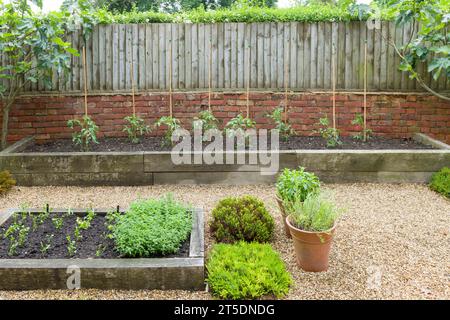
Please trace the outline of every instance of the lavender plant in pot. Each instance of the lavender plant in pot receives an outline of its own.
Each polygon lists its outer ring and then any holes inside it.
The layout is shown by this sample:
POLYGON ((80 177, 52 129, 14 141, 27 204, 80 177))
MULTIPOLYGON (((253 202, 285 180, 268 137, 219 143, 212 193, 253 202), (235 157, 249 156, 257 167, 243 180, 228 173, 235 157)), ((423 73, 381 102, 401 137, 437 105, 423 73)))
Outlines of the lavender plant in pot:
POLYGON ((287 214, 285 208, 295 202, 304 202, 308 195, 316 193, 320 190, 320 182, 318 178, 315 174, 305 171, 305 168, 299 166, 298 170, 285 169, 280 175, 277 180, 276 187, 277 192, 276 199, 281 213, 286 235, 291 238, 291 236, 286 220, 287 214))
POLYGON ((328 268, 329 254, 338 216, 340 215, 340 210, 336 208, 332 202, 320 194, 316 193, 308 195, 304 202, 298 201, 289 204, 286 208, 288 215, 286 222, 289 228, 292 237, 298 264, 305 271, 317 272, 326 271, 328 268))

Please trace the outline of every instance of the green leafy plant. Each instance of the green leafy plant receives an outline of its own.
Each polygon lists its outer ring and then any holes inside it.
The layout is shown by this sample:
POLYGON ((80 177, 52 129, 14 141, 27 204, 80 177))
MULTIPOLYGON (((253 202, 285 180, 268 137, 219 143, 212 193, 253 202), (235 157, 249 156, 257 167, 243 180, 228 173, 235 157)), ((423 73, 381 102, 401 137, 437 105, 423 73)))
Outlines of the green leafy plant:
POLYGON ((25 244, 29 234, 30 228, 31 227, 22 226, 19 231, 18 234, 18 243, 19 247, 23 247, 25 244))
POLYGON ((364 118, 362 114, 356 114, 354 119, 351 121, 352 125, 356 125, 360 127, 361 127, 361 132, 353 136, 353 138, 359 140, 364 141, 364 136, 368 141, 371 137, 373 132, 372 130, 368 128, 364 129, 364 118))
POLYGON ((43 257, 44 256, 47 254, 51 247, 54 236, 55 235, 51 234, 45 237, 44 241, 41 241, 40 244, 40 251, 43 257))
POLYGON ((168 254, 177 252, 182 244, 188 237, 192 228, 192 221, 191 210, 186 206, 174 200, 172 196, 168 195, 159 199, 140 200, 132 203, 126 214, 116 216, 112 232, 116 248, 121 255, 128 257, 145 257, 157 254, 168 254))
POLYGON ((17 255, 19 246, 19 242, 18 241, 14 236, 10 236, 9 239, 10 243, 9 241, 8 255, 10 256, 14 256, 17 255))
POLYGON ((212 249, 206 266, 207 270, 207 282, 213 295, 222 299, 255 299, 266 296, 280 298, 284 296, 288 293, 292 280, 284 264, 279 255, 269 244, 251 243, 240 242, 236 244, 216 244, 212 249))
POLYGON ((239 198, 233 198, 233 197, 222 199, 212 211, 211 233, 216 240, 220 242, 231 243, 242 240, 249 242, 267 242, 272 239, 274 230, 274 221, 272 217, 265 207, 263 202, 256 198, 251 196, 246 196, 239 198))
POLYGON ((439 171, 433 174, 429 187, 433 190, 439 193, 448 198, 450 198, 450 168, 448 167, 444 167, 439 171))
POLYGON ((14 186, 16 185, 16 182, 13 178, 9 171, 5 170, 1 171, 0 172, 0 195, 5 194, 14 186))
POLYGON ((64 222, 64 218, 62 217, 55 217, 51 219, 52 223, 56 230, 58 230, 62 228, 64 222))
POLYGON ((99 244, 97 247, 95 255, 97 257, 101 257, 105 251, 106 250, 106 246, 102 244, 99 244))
POLYGON ((99 128, 95 123, 88 115, 84 115, 82 120, 76 119, 68 120, 67 124, 69 128, 74 129, 79 126, 79 131, 75 131, 72 135, 72 140, 76 146, 80 146, 82 151, 89 151, 91 143, 95 143, 98 144, 97 135, 99 128))
POLYGON ((304 202, 296 201, 286 205, 286 210, 290 218, 291 223, 297 228, 305 231, 316 232, 323 232, 332 228, 336 220, 339 216, 340 212, 330 200, 326 199, 323 195, 317 193, 308 195, 304 202))
POLYGON ((276 187, 278 197, 284 202, 304 201, 309 194, 316 193, 320 190, 320 182, 318 177, 313 173, 307 172, 304 167, 300 167, 296 170, 285 168, 279 176, 277 180, 276 187))
MULTIPOLYGON (((202 129, 204 133, 213 130, 219 130, 218 127, 219 121, 210 110, 204 110, 199 113, 198 117, 194 118, 193 125, 193 129, 202 129)), ((208 141, 208 137, 204 135, 203 140, 204 141, 208 141)))
MULTIPOLYGON (((256 122, 249 118, 244 118, 242 114, 239 114, 239 115, 232 119, 226 124, 225 128, 225 132, 227 136, 231 137, 240 136, 244 137, 245 141, 245 145, 248 145, 250 136, 247 130, 256 128, 256 122)), ((238 143, 240 143, 239 140, 238 143)))
POLYGON ((136 144, 140 142, 140 137, 147 133, 151 131, 150 126, 146 125, 144 120, 138 116, 136 115, 132 115, 124 118, 127 123, 128 124, 124 126, 123 132, 127 133, 128 137, 131 142, 136 144))
POLYGON ((340 133, 338 129, 331 127, 329 121, 327 117, 324 117, 319 119, 319 125, 323 127, 318 130, 318 131, 322 137, 322 138, 326 140, 327 146, 329 148, 333 148, 338 146, 342 144, 342 142, 340 139, 340 133))
POLYGON ((280 136, 282 140, 286 141, 290 138, 289 137, 295 134, 295 132, 289 123, 286 122, 282 120, 284 108, 281 107, 274 109, 272 113, 268 114, 267 117, 273 120, 276 126, 275 128, 279 131, 280 136))
POLYGON ((171 116, 164 116, 159 119, 155 122, 155 127, 158 128, 162 126, 166 126, 166 131, 164 135, 163 142, 163 146, 173 146, 172 137, 173 132, 179 129, 181 129, 181 125, 180 120, 177 119, 171 116))
POLYGON ((66 236, 67 246, 67 250, 68 256, 72 257, 73 256, 75 255, 77 250, 76 241, 71 239, 71 236, 69 235, 66 236))

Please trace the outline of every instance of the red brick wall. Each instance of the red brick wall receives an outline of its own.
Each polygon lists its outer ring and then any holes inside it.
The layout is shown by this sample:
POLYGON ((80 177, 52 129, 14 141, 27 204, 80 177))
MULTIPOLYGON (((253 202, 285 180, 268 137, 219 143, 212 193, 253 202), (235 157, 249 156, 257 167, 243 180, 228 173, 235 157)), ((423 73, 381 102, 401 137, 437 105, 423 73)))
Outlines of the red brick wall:
MULTIPOLYGON (((419 132, 425 133, 443 141, 450 142, 450 103, 429 95, 419 94, 378 94, 368 96, 368 126, 378 135, 393 137, 410 137, 412 133, 419 132)), ((69 119, 83 115, 83 96, 61 96, 55 97, 37 96, 20 98, 11 112, 9 138, 11 142, 33 134, 41 141, 71 137, 71 131, 66 124, 69 119)), ((299 135, 312 135, 319 118, 326 114, 331 118, 332 106, 332 96, 328 93, 296 93, 289 96, 289 120, 299 135)), ((124 119, 131 111, 131 95, 98 95, 89 97, 89 112, 101 130, 100 136, 123 136, 124 119)), ((179 118, 186 128, 190 128, 192 119, 201 110, 207 108, 208 95, 204 93, 173 93, 174 116, 179 118)), ((343 135, 351 134, 359 129, 350 123, 356 114, 362 111, 363 95, 340 93, 336 96, 337 116, 337 125, 343 135)), ((284 95, 279 93, 255 92, 250 95, 251 116, 257 121, 259 128, 272 128, 265 114, 284 103, 284 95)), ((224 123, 240 112, 246 113, 246 95, 242 93, 213 93, 212 102, 214 114, 224 123)), ((168 114, 168 95, 160 93, 150 93, 136 96, 136 110, 150 125, 160 116, 168 114)))

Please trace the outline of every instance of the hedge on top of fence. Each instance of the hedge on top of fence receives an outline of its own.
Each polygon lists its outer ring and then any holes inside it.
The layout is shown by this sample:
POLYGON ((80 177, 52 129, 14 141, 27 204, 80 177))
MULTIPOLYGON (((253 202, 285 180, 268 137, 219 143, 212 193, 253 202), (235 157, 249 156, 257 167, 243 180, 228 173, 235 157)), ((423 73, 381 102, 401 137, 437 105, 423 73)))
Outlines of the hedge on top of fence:
MULTIPOLYGON (((130 12, 118 14, 102 10, 97 11, 97 15, 100 24, 109 24, 118 23, 122 24, 139 23, 211 23, 234 22, 252 23, 257 22, 333 22, 361 20, 357 13, 351 13, 346 9, 327 4, 319 5, 300 6, 292 8, 264 8, 254 7, 222 9, 207 11, 200 9, 175 14, 161 13, 149 11, 147 12, 130 12)), ((368 17, 362 17, 363 20, 368 17)), ((387 19, 387 16, 382 17, 387 19)))

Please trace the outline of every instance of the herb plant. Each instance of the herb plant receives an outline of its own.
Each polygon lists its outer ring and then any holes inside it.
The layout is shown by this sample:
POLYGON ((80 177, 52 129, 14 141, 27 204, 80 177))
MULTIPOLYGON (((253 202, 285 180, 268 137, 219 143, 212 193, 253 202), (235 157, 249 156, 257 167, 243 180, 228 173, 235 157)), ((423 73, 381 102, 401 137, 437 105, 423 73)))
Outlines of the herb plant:
POLYGON ((265 207, 263 202, 256 198, 251 196, 245 196, 241 198, 226 198, 220 201, 217 206, 213 209, 212 214, 213 219, 211 223, 211 231, 214 238, 220 242, 231 243, 242 240, 249 242, 267 242, 272 239, 274 230, 274 221, 272 217, 265 207))
POLYGON ((136 144, 140 142, 140 137, 147 133, 151 131, 150 126, 146 125, 144 120, 138 116, 136 115, 133 115, 125 117, 125 121, 127 121, 127 125, 124 126, 123 132, 127 133, 128 137, 131 142, 136 144))
POLYGON ((284 264, 279 255, 269 244, 251 243, 240 242, 236 244, 216 244, 213 248, 206 266, 208 272, 207 281, 213 295, 221 299, 256 299, 265 296, 273 296, 280 298, 284 296, 288 293, 292 280, 284 264))
POLYGON ((304 167, 300 167, 296 170, 293 170, 286 168, 283 171, 279 176, 277 180, 276 186, 277 192, 278 197, 284 202, 304 201, 310 193, 317 193, 320 189, 320 182, 318 177, 313 173, 307 172, 304 167))
POLYGON ((164 116, 159 119, 155 122, 155 127, 158 128, 162 126, 166 126, 167 127, 163 140, 163 146, 173 146, 172 137, 173 134, 176 130, 181 128, 180 120, 177 119, 171 116, 164 116))
POLYGON ((69 120, 67 123, 68 127, 72 129, 79 127, 79 131, 75 131, 72 135, 72 141, 76 144, 74 145, 80 146, 82 151, 89 151, 91 143, 98 143, 97 135, 99 128, 95 123, 88 115, 84 115, 82 120, 77 119, 69 120))
POLYGON ((362 114, 356 114, 354 119, 351 123, 360 127, 362 131, 352 137, 358 140, 364 141, 364 137, 366 137, 366 140, 370 139, 372 135, 372 130, 368 128, 365 129, 363 128, 364 124, 364 119, 362 114))
POLYGON ((305 200, 304 202, 296 201, 287 205, 286 210, 289 214, 291 223, 297 228, 305 231, 316 232, 323 232, 328 230, 333 227, 334 224, 340 213, 340 211, 335 207, 333 203, 320 194, 310 194, 305 200))
POLYGON ((277 129, 283 141, 288 141, 289 137, 295 134, 295 132, 289 123, 286 122, 282 120, 283 114, 283 109, 284 108, 281 107, 274 109, 272 113, 268 114, 267 117, 273 120, 276 126, 275 129, 277 129))
POLYGON ((342 144, 342 142, 340 139, 340 133, 338 129, 331 127, 329 121, 327 117, 324 117, 319 119, 319 125, 323 126, 318 131, 322 137, 322 138, 326 140, 327 146, 329 148, 333 148, 338 146, 342 144))
POLYGON ((156 254, 168 254, 177 252, 182 244, 188 237, 191 231, 192 225, 191 210, 186 206, 176 201, 169 195, 158 199, 141 200, 133 202, 126 214, 117 216, 112 232, 116 248, 121 255, 128 257, 147 257, 156 254))

